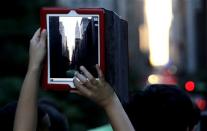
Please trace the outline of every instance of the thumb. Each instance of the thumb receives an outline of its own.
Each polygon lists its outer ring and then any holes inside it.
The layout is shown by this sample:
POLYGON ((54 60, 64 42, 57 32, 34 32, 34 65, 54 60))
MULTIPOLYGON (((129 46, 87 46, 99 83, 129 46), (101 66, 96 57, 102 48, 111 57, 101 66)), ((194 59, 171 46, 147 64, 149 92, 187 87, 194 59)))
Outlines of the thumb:
POLYGON ((45 29, 43 29, 40 36, 40 43, 44 43, 46 40, 47 33, 45 29))

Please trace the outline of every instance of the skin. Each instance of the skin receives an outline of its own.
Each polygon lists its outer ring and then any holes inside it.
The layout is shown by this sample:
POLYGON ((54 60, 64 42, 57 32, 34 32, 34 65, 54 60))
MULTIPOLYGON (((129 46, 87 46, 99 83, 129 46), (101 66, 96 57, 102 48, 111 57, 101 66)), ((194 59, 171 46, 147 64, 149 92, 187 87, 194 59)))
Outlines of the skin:
POLYGON ((33 37, 30 42, 29 57, 29 64, 27 73, 24 81, 22 87, 19 98, 15 117, 14 126, 14 131, 36 131, 37 123, 37 101, 38 91, 40 76, 42 62, 45 55, 46 50, 45 48, 46 34, 46 30, 43 30, 41 33, 39 28, 35 33, 33 37))
MULTIPOLYGON (((46 51, 46 30, 42 30, 42 33, 39 28, 35 33, 33 37, 30 42, 29 59, 29 65, 27 73, 24 81, 22 87, 20 94, 16 112, 14 124, 14 131, 37 131, 37 108, 38 90, 43 59, 44 59, 46 51)), ((117 96, 110 86, 105 80, 103 74, 98 66, 96 65, 99 77, 99 80, 97 80, 92 76, 90 72, 87 71, 85 67, 81 66, 80 69, 83 73, 83 75, 77 72, 75 73, 74 84, 78 90, 73 92, 84 96, 94 101, 104 109, 111 123, 113 130, 118 131, 134 131, 134 129, 120 102, 117 96)))
POLYGON ((103 108, 106 112, 111 124, 114 131, 134 131, 134 129, 129 119, 120 102, 116 94, 112 89, 111 87, 105 80, 102 72, 98 65, 96 65, 96 68, 98 73, 99 79, 97 80, 92 76, 90 72, 88 72, 86 68, 83 66, 80 67, 80 70, 84 73, 82 74, 81 74, 77 72, 75 73, 74 84, 78 90, 78 91, 75 92, 86 97, 94 101, 103 108))

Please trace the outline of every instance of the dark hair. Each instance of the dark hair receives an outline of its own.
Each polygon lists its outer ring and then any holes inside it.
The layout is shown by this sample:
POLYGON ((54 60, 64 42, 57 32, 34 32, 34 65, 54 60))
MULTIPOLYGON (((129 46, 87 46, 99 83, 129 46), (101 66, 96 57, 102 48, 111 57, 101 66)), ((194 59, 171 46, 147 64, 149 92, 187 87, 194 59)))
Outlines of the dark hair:
POLYGON ((68 131, 69 129, 68 122, 66 116, 61 113, 60 108, 50 100, 48 99, 41 99, 39 102, 39 109, 43 110, 46 114, 48 114, 50 121, 51 125, 49 129, 51 130, 49 131, 68 131))
MULTIPOLYGON (((68 123, 66 117, 64 117, 64 115, 59 112, 59 110, 55 104, 51 101, 49 101, 45 99, 46 100, 40 100, 38 103, 38 120, 37 124, 39 128, 42 124, 42 120, 46 114, 48 115, 50 120, 51 126, 49 127, 50 131, 68 131, 68 123)), ((0 130, 5 131, 13 131, 13 128, 15 115, 17 104, 17 102, 15 101, 10 103, 9 103, 0 109, 0 130)))
POLYGON ((191 130, 197 122, 198 123, 200 116, 200 112, 198 108, 193 103, 187 93, 182 90, 176 86, 174 85, 154 84, 156 85, 150 85, 143 91, 136 93, 129 102, 126 107, 126 111, 130 119, 136 130, 143 131, 150 131, 154 130, 158 131, 185 131, 188 126, 191 130))
POLYGON ((13 127, 15 114, 17 104, 15 100, 14 102, 9 103, 0 109, 0 130, 5 131, 13 131, 13 127))

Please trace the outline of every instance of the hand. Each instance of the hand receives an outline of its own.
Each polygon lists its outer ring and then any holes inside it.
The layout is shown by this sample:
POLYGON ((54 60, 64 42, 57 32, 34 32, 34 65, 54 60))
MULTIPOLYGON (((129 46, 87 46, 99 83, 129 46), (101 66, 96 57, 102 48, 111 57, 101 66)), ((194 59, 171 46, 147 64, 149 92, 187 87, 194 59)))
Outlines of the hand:
POLYGON ((29 57, 29 69, 39 69, 44 58, 46 51, 46 31, 44 28, 41 33, 40 29, 40 27, 35 33, 33 37, 30 41, 29 57))
POLYGON ((75 86, 76 86, 77 90, 78 91, 71 91, 77 93, 86 97, 94 101, 98 104, 105 108, 109 105, 116 95, 111 87, 105 80, 102 72, 99 66, 97 64, 96 67, 98 73, 99 79, 97 80, 91 75, 84 66, 81 66, 80 69, 83 73, 84 74, 81 74, 77 72, 75 73, 75 77, 73 81, 75 86))

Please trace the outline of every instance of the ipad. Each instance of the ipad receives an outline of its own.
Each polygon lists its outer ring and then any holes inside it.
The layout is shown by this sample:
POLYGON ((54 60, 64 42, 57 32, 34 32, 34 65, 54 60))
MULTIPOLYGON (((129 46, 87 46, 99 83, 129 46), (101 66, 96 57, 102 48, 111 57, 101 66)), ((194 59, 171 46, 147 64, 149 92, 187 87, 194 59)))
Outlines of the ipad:
POLYGON ((47 29, 47 54, 44 66, 43 73, 43 88, 50 90, 71 90, 75 89, 73 82, 74 74, 77 71, 81 72, 79 69, 81 65, 85 66, 90 73, 96 78, 98 79, 97 72, 95 66, 97 63, 104 71, 104 45, 103 30, 104 22, 103 18, 104 12, 102 9, 79 9, 57 8, 42 8, 41 13, 41 27, 47 29))

